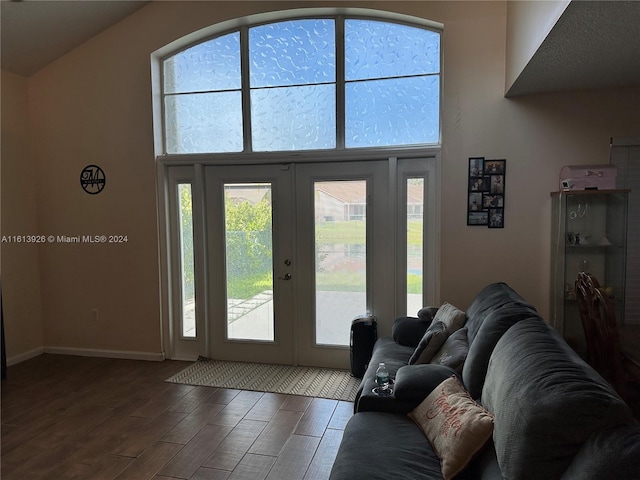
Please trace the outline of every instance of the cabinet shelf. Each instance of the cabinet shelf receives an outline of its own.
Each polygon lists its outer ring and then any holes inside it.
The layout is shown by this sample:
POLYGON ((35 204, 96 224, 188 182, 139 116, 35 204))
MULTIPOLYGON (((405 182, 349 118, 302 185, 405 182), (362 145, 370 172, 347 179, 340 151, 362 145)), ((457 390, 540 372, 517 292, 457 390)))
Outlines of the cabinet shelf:
POLYGON ((566 249, 578 249, 576 250, 585 249, 609 249, 622 248, 625 246, 621 244, 602 245, 596 244, 577 245, 565 244, 566 249))
POLYGON ((586 347, 583 331, 573 288, 579 271, 587 271, 597 278, 601 286, 613 288, 614 303, 619 321, 623 321, 624 305, 626 254, 627 203, 629 190, 584 190, 555 192, 551 192, 552 204, 551 303, 551 321, 555 327, 576 350, 583 351, 586 347))
POLYGON ((556 191, 549 193, 552 197, 556 196, 565 195, 586 196, 585 197, 596 195, 602 195, 628 193, 630 192, 630 189, 615 189, 599 190, 596 189, 592 190, 570 190, 556 191))

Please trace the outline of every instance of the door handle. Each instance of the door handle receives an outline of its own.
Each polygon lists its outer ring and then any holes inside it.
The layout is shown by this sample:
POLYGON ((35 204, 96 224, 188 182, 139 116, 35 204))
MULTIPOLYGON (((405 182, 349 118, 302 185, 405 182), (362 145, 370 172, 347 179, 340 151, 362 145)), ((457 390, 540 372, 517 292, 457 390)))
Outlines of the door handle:
POLYGON ((287 281, 291 279, 291 275, 290 273, 286 273, 283 277, 278 277, 278 279, 285 280, 287 281))

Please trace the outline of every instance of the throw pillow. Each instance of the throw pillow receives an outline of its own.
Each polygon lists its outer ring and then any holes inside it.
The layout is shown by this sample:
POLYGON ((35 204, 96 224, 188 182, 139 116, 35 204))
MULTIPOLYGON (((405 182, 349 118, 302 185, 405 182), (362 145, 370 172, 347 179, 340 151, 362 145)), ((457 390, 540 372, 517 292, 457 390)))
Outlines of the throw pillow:
POLYGON ((447 339, 448 333, 443 322, 435 321, 426 331, 409 360, 408 365, 429 363, 435 353, 439 351, 447 339))
POLYGON ((450 367, 458 373, 461 373, 469 351, 467 328, 462 328, 449 335, 442 346, 433 356, 430 362, 450 367))
POLYGON ((417 407, 408 415, 423 431, 440 459, 442 473, 445 480, 449 480, 462 471, 475 455, 486 443, 492 435, 494 422, 493 415, 474 402, 456 377, 453 376, 443 382, 417 407))
POLYGON ((466 321, 466 313, 462 311, 450 304, 445 302, 438 310, 433 320, 434 323, 440 321, 444 323, 450 334, 463 327, 466 321))

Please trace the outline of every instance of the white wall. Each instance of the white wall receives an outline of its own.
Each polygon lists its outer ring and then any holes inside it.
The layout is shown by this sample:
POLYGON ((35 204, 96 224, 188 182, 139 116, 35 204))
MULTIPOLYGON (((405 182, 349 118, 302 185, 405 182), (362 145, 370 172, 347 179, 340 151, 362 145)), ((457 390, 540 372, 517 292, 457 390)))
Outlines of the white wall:
MULTIPOLYGON (((28 83, 32 165, 11 174, 14 182, 26 182, 31 173, 37 179, 39 232, 48 235, 127 234, 129 243, 117 245, 44 245, 40 250, 44 344, 50 347, 111 350, 157 354, 162 351, 159 291, 158 238, 150 62, 150 53, 180 37, 215 23, 263 11, 309 6, 312 2, 153 2, 31 77, 28 83), (107 174, 107 186, 101 194, 90 197, 79 188, 79 173, 86 164, 98 164, 107 174), (91 314, 92 308, 100 311, 96 321, 91 314)), ((441 236, 441 299, 465 308, 480 289, 489 281, 507 281, 546 316, 548 312, 550 191, 556 189, 560 166, 572 163, 601 163, 607 160, 609 137, 635 135, 640 125, 637 111, 640 89, 504 98, 507 15, 506 2, 357 2, 359 8, 387 9, 444 23, 444 71, 441 236), (467 167, 470 156, 507 159, 505 229, 466 227, 467 167)), ((31 298, 26 293, 12 308, 20 309, 31 298)), ((21 350, 17 338, 6 338, 13 351, 21 350)), ((344 7, 348 2, 313 3, 344 7)))
POLYGON ((2 115, 1 120, 1 156, 2 160, 1 209, 1 234, 4 238, 1 249, 3 313, 8 363, 12 364, 31 356, 42 353, 43 337, 39 259, 39 249, 36 243, 16 242, 16 237, 38 234, 36 182, 37 170, 29 155, 28 104, 28 87, 26 78, 3 70, 1 76, 2 115))

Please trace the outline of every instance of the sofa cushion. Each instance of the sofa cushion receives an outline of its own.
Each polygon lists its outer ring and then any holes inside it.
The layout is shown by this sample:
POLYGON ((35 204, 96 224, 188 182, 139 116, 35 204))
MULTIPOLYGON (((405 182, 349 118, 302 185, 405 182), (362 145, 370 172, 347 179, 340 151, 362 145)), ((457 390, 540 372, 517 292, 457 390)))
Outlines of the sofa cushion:
POLYGON ((442 478, 440 461, 422 432, 413 421, 404 415, 375 412, 365 412, 354 415, 348 422, 330 474, 330 480, 388 480, 392 478, 418 480, 430 480, 442 478))
POLYGON ((519 322, 508 330, 498 342, 491 357, 482 394, 482 404, 495 415, 495 427, 493 437, 498 461, 504 477, 522 480, 546 478, 560 478, 587 439, 595 432, 634 421, 630 409, 605 381, 572 350, 556 332, 538 319, 527 319, 519 322))
POLYGON ((461 328, 448 337, 441 348, 433 357, 430 363, 443 365, 453 369, 458 373, 462 373, 461 372, 469 351, 469 347, 467 337, 467 328, 461 328))
POLYGON ((491 436, 493 429, 493 417, 489 412, 473 401, 457 378, 453 376, 441 383, 418 407, 407 415, 416 422, 424 432, 441 461, 443 477, 447 480, 452 478, 464 468, 485 444, 491 436))
POLYGON ((440 321, 444 324, 449 333, 452 333, 462 327, 465 323, 467 318, 465 312, 450 304, 445 302, 437 311, 437 312, 433 319, 433 323, 440 321))
POLYGON ((592 435, 576 456, 562 478, 566 480, 600 480, 609 478, 619 480, 637 480, 640 475, 640 423, 606 430, 592 435))
POLYGON ((454 372, 451 368, 442 365, 430 364, 408 366, 402 367, 397 371, 394 388, 394 396, 399 400, 414 401, 416 406, 421 402, 439 385, 445 380, 451 377, 454 372))
POLYGON ((440 350, 448 336, 448 332, 444 323, 440 321, 434 321, 430 327, 426 331, 409 360, 409 365, 418 364, 424 364, 429 363, 435 354, 440 350))
POLYGON ((488 440, 487 444, 462 472, 454 478, 456 480, 504 480, 497 461, 495 450, 492 440, 488 440))
POLYGON ((392 337, 395 342, 401 345, 413 347, 415 348, 426 331, 432 322, 432 318, 424 319, 413 317, 397 317, 392 326, 392 337))
POLYGON ((535 318, 541 325, 543 321, 534 310, 528 308, 525 303, 516 302, 505 304, 494 310, 487 310, 483 313, 486 315, 472 340, 471 331, 467 326, 468 331, 469 351, 463 367, 462 374, 463 383, 474 399, 478 399, 481 395, 489 360, 495 346, 505 332, 518 322, 526 319, 535 318))
POLYGON ((465 325, 469 329, 468 336, 470 345, 475 341, 475 337, 488 314, 506 305, 514 305, 521 306, 530 311, 536 312, 535 308, 524 300, 517 292, 504 282, 500 282, 487 285, 481 290, 467 309, 467 321, 465 325))

